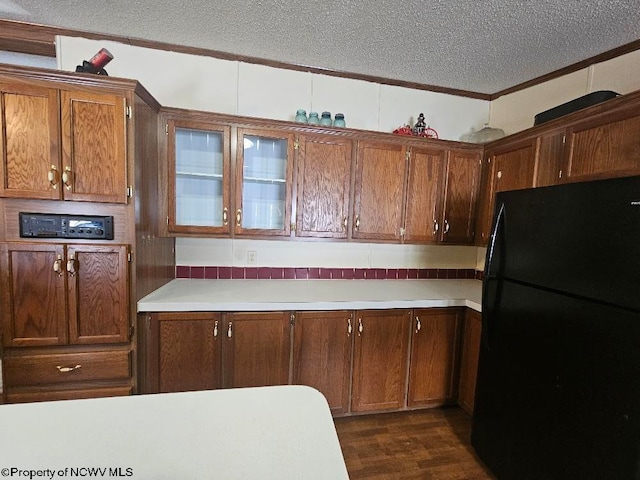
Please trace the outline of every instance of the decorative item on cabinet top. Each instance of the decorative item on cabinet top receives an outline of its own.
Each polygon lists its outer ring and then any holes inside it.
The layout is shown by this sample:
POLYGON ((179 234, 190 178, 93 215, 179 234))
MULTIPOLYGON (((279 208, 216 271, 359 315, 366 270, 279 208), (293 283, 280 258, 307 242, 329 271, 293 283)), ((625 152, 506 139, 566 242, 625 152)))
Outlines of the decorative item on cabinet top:
POLYGON ((486 122, 480 130, 465 134, 461 136, 460 140, 464 142, 483 144, 499 139, 505 136, 504 130, 497 128, 491 128, 486 122))
POLYGON ((100 75, 109 76, 104 68, 114 57, 106 48, 103 48, 95 54, 89 61, 83 61, 83 64, 76 67, 76 72, 83 73, 88 73, 100 75))
POLYGON ((305 280, 312 279, 355 280, 401 280, 424 279, 480 279, 479 275, 483 273, 472 269, 459 269, 393 268, 389 269, 379 268, 330 268, 308 267, 240 267, 218 266, 193 266, 177 265, 175 274, 176 278, 205 279, 215 280, 220 279, 236 279, 287 280, 300 279, 305 280))
POLYGON ((424 114, 420 113, 414 127, 411 127, 408 123, 394 130, 393 129, 393 134, 419 136, 418 137, 426 138, 439 139, 437 131, 426 124, 424 114))

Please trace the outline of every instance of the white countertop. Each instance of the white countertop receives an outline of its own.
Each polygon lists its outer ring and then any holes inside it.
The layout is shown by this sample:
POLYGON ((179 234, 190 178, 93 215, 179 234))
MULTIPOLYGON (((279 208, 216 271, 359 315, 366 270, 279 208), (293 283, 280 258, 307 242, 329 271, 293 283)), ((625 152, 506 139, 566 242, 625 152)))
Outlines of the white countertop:
POLYGON ((189 311, 235 311, 340 310, 443 307, 465 306, 480 312, 482 282, 477 280, 259 280, 221 280, 175 279, 138 301, 138 312, 189 311))
POLYGON ((277 480, 336 480, 349 479, 332 417, 325 398, 316 390, 303 386, 277 386, 92 399, 5 405, 0 405, 0 424, 4 433, 0 437, 0 467, 4 478, 30 478, 29 470, 41 470, 42 474, 33 473, 32 478, 121 477, 143 480, 270 479, 277 480), (21 469, 23 474, 11 473, 12 468, 21 469), (89 469, 107 469, 103 472, 97 470, 90 476, 89 469), (78 469, 75 475, 66 469, 78 469))

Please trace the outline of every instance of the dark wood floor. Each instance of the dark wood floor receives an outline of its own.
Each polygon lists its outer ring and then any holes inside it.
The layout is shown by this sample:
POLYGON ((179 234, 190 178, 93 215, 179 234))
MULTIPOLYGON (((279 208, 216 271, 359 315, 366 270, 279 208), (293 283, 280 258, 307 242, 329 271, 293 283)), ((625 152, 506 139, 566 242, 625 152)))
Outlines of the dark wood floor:
POLYGON ((471 422, 470 416, 457 407, 448 407, 416 411, 341 418, 334 419, 349 474, 352 480, 363 479, 385 479, 482 480, 495 478, 475 455, 469 441, 471 422))

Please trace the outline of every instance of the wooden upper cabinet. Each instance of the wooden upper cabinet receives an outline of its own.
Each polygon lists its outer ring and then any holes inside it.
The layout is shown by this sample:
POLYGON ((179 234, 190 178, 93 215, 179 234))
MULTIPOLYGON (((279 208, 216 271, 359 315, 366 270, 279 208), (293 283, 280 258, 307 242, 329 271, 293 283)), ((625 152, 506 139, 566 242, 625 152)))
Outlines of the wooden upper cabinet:
POLYGON ((480 152, 468 152, 451 150, 448 155, 443 213, 441 225, 441 241, 445 243, 471 243, 474 239, 476 203, 480 180, 481 166, 480 152))
POLYGON ((0 130, 2 137, 0 144, 0 173, 2 181, 0 185, 0 196, 45 199, 59 199, 61 194, 60 184, 59 115, 58 90, 17 84, 15 85, 0 84, 0 130))
POLYGON ((157 329, 156 336, 159 342, 155 346, 158 350, 157 365, 153 365, 157 376, 157 388, 152 391, 156 393, 204 390, 220 388, 222 384, 222 368, 221 363, 222 341, 222 324, 220 314, 215 313, 174 312, 153 314, 152 328, 157 329))
POLYGON ((296 236, 311 237, 348 238, 348 223, 352 158, 353 141, 327 136, 317 136, 305 135, 298 139, 297 173, 296 236))
POLYGON ((69 306, 69 344, 89 344, 122 343, 127 342, 130 336, 129 327, 128 262, 127 258, 128 250, 125 245, 69 245, 67 249, 66 269, 68 278, 69 306))
POLYGON ((227 234, 231 232, 230 179, 230 127, 221 125, 192 121, 171 119, 167 123, 168 202, 169 231, 173 233, 218 233, 227 234))
POLYGON ((357 151, 355 181, 355 197, 352 238, 376 240, 398 240, 402 239, 403 211, 406 181, 407 147, 401 144, 387 144, 359 141, 357 151))
POLYGON ((536 165, 536 173, 535 186, 539 187, 555 185, 561 181, 564 157, 564 149, 566 136, 563 130, 559 132, 552 132, 541 135, 538 139, 539 144, 536 165))
POLYGON ((127 179, 125 98, 116 95, 89 93, 70 91, 61 91, 61 128, 62 150, 61 178, 64 199, 70 200, 123 203, 127 203, 127 179))
POLYGON ((224 357, 223 361, 225 373, 224 386, 229 388, 234 387, 250 387, 288 384, 289 380, 291 341, 290 333, 291 329, 290 320, 290 315, 284 312, 272 313, 235 313, 226 315, 224 325, 224 357))
POLYGON ((485 174, 483 185, 482 203, 479 208, 476 223, 477 244, 486 244, 489 238, 495 204, 495 196, 497 192, 530 188, 534 187, 534 179, 536 155, 536 142, 534 138, 525 141, 502 146, 495 150, 486 152, 485 174))
POLYGON ((126 101, 123 96, 46 88, 16 82, 9 84, 0 84, 1 104, 0 126, 4 135, 0 144, 0 172, 2 179, 0 195, 7 197, 122 203, 127 203, 127 162, 126 101))
POLYGON ((232 218, 235 233, 239 235, 268 236, 289 236, 291 231, 291 215, 294 148, 294 134, 285 131, 237 128, 237 149, 235 193, 235 211, 232 218))
POLYGON ((295 333, 293 374, 293 383, 310 386, 320 391, 326 398, 332 413, 337 414, 346 413, 348 409, 351 359, 354 333, 353 324, 353 313, 346 311, 328 311, 318 312, 306 311, 296 313, 294 333, 295 333))
POLYGON ((405 242, 428 243, 438 241, 442 222, 442 209, 443 205, 442 198, 443 188, 446 171, 446 151, 438 149, 412 148, 409 161, 405 224, 405 242))
POLYGON ((411 354, 409 371, 408 406, 415 406, 447 403, 455 399, 457 391, 457 369, 459 336, 462 314, 462 310, 456 308, 450 309, 437 309, 429 309, 415 310, 413 315, 411 354))
POLYGON ((356 311, 354 359, 353 363, 352 412, 360 412, 402 408, 405 403, 405 392, 411 311, 405 310, 356 311))
POLYGON ((586 122, 567 128, 567 145, 568 153, 563 174, 563 181, 570 182, 602 178, 607 178, 640 174, 640 116, 632 116, 614 121, 609 117, 586 122))
POLYGON ((62 345, 67 344, 66 293, 66 282, 63 245, 19 243, 0 244, 0 259, 2 307, 0 311, 3 330, 3 345, 8 347, 29 346, 62 345))

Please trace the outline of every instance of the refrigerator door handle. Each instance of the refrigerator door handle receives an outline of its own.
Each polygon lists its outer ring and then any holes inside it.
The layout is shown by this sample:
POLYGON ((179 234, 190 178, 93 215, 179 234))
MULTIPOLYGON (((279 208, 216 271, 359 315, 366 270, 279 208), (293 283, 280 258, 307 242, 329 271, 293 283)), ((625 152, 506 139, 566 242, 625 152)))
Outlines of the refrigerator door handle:
POLYGON ((485 348, 490 349, 490 319, 491 313, 495 310, 495 306, 498 302, 499 292, 499 288, 495 288, 495 295, 492 301, 492 305, 489 307, 488 286, 491 280, 501 278, 500 272, 495 272, 492 274, 491 269, 494 262, 494 257, 496 253, 496 245, 503 228, 505 216, 505 206, 501 203, 491 235, 490 244, 487 253, 485 269, 485 277, 483 282, 482 301, 482 325, 481 338, 485 348))

